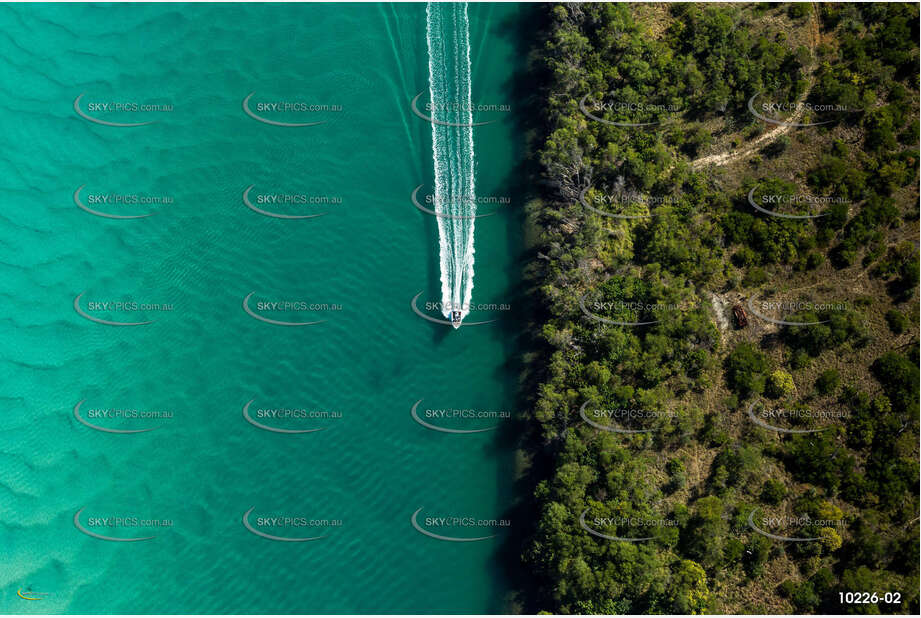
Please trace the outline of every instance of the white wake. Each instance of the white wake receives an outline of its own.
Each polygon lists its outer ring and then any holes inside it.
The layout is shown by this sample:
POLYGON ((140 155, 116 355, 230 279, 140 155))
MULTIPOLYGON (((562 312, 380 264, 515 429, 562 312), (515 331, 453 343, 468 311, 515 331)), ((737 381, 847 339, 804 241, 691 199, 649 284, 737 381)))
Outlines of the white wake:
POLYGON ((438 223, 442 313, 449 318, 455 310, 463 317, 469 313, 473 287, 474 265, 474 218, 476 214, 474 167, 473 119, 471 101, 471 67, 467 3, 443 3, 429 2, 427 6, 427 42, 429 58, 429 72, 435 190, 434 197, 438 223))

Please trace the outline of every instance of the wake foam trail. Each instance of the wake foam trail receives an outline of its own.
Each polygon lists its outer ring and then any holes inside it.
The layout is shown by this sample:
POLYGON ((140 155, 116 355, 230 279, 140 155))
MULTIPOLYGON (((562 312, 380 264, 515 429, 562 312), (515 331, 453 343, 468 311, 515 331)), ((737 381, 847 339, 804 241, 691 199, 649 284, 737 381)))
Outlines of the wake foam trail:
POLYGON ((476 213, 471 92, 471 67, 467 3, 433 3, 427 3, 427 44, 428 48, 431 113, 432 120, 452 124, 447 126, 432 122, 433 153, 435 188, 434 197, 438 223, 442 314, 449 319, 452 311, 460 310, 462 318, 468 314, 472 296, 474 268, 474 217, 476 213))

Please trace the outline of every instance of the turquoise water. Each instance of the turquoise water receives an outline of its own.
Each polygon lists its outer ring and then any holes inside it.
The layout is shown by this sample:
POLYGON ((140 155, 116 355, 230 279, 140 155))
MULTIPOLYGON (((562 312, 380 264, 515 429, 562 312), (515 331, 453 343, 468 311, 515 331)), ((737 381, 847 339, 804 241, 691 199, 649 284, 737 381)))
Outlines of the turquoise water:
MULTIPOLYGON (((500 573, 502 522, 440 527, 426 516, 500 520, 510 502, 511 454, 492 431, 458 435, 426 429, 411 419, 410 408, 495 411, 511 411, 516 397, 507 326, 517 304, 510 291, 517 275, 517 198, 509 187, 518 148, 507 87, 519 60, 508 26, 522 9, 512 5, 469 6, 473 100, 510 106, 511 113, 487 111, 475 133, 477 194, 512 198, 493 216, 477 221, 474 303, 510 304, 471 312, 469 321, 503 318, 497 323, 458 329, 425 321, 409 309, 412 297, 428 316, 443 317, 424 303, 440 299, 437 226, 433 217, 414 208, 409 195, 418 184, 433 189, 432 126, 412 113, 409 102, 428 87, 425 5, 235 5, 0 5, 0 64, 3 204, 0 210, 0 398, 0 612, 138 613, 153 612, 492 612, 505 610, 506 584, 500 573), (500 536, 479 542, 445 542, 414 530, 409 517, 419 508, 422 528, 451 537, 500 536), (245 529, 242 516, 252 508, 250 523, 266 534, 291 538, 324 537, 307 543, 268 540, 245 529), (245 207, 241 195, 249 186, 252 205, 274 214, 324 216, 289 220, 259 214, 245 207), (316 411, 311 418, 256 417, 263 409, 316 411), (99 202, 106 194, 162 198, 149 204, 99 202), (249 110, 274 122, 323 124, 289 128, 261 122, 244 114, 242 102, 250 93, 249 110), (105 102, 158 104, 157 111, 104 110, 105 102), (247 315, 242 300, 252 293, 248 306, 256 315, 282 322, 323 321, 309 326, 278 326, 247 315), (276 433, 246 423, 241 410, 251 400, 250 417, 266 426, 312 433, 276 433), (98 417, 97 409, 142 411, 151 418, 98 417), (76 115, 74 99, 82 113, 110 123, 155 122, 131 128, 97 124, 76 115), (95 319, 150 324, 122 327, 95 323, 73 310, 79 294, 78 308, 95 319), (104 541, 80 532, 75 521, 86 530, 115 538, 156 537, 136 542, 104 541), (309 302, 309 310, 275 311, 272 302, 309 302), (322 106, 317 111, 271 109, 271 102, 322 106), (270 195, 305 196, 306 203, 256 201, 270 195), (111 219, 84 212, 74 202, 101 213, 145 218, 111 219), (258 517, 294 518, 287 526, 258 517)), ((466 430, 502 425, 495 418, 429 419, 432 424, 466 430)))

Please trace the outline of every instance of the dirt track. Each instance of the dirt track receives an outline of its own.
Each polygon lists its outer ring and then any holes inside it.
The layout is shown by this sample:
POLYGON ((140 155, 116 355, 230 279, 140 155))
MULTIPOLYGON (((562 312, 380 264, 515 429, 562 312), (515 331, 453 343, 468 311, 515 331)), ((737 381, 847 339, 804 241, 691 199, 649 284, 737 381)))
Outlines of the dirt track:
MULTIPOLYGON (((760 148, 762 144, 769 143, 788 132, 793 127, 786 125, 780 125, 771 130, 746 143, 743 148, 710 155, 691 161, 690 166, 694 170, 713 165, 724 165, 752 155, 760 148)), ((819 42, 820 35, 818 17, 818 5, 813 2, 813 10, 810 22, 810 51, 813 58, 815 57, 815 50, 819 42)), ((804 112, 802 104, 808 96, 813 84, 812 70, 809 70, 809 83, 803 95, 799 98, 796 110, 792 116, 784 121, 790 123, 795 123, 800 120, 804 112)))

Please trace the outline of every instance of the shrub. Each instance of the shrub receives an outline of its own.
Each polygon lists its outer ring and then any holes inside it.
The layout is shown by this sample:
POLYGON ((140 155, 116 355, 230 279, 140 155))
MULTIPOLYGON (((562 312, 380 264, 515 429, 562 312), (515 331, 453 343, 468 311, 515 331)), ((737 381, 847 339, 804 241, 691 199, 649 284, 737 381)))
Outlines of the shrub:
POLYGON ((760 394, 764 391, 766 378, 765 374, 768 369, 768 360, 765 355, 748 343, 741 343, 727 357, 724 363, 727 382, 730 389, 743 397, 760 394))
POLYGON ((817 392, 823 395, 830 395, 837 389, 840 384, 840 377, 838 371, 835 369, 829 369, 822 372, 816 380, 815 383, 815 388, 817 392))
POLYGON ((885 314, 885 318, 890 329, 894 334, 902 334, 907 329, 909 322, 908 318, 901 312, 895 309, 891 309, 885 314))
POLYGON ((762 484, 761 500, 767 504, 776 505, 780 503, 783 500, 787 493, 786 486, 781 482, 773 479, 769 479, 762 484))
POLYGON ((786 396, 795 391, 795 384, 792 376, 785 371, 778 369, 771 374, 768 383, 768 395, 774 398, 778 398, 786 396))

